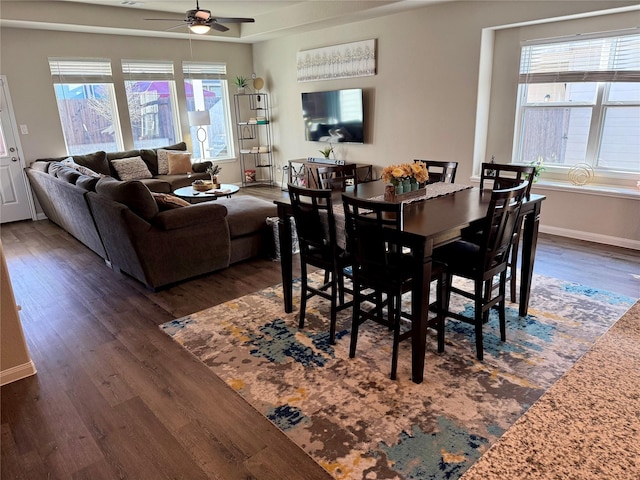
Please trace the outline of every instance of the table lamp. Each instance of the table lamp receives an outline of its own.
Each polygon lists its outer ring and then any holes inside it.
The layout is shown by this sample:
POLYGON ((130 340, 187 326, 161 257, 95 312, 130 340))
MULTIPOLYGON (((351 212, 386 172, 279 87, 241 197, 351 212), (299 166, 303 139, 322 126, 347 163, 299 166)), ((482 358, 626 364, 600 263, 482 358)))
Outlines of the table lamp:
POLYGON ((204 126, 211 124, 210 112, 207 110, 204 111, 189 111, 188 114, 189 122, 190 126, 196 126, 198 127, 196 135, 197 140, 201 143, 201 158, 204 162, 205 157, 204 150, 204 144, 208 135, 204 126))

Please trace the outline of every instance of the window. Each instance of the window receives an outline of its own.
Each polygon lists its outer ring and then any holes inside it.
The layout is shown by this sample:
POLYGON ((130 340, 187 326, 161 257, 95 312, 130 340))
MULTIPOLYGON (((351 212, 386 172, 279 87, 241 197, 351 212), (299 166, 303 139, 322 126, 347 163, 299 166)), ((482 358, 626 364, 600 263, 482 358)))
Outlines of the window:
POLYGON ((125 88, 134 145, 134 149, 155 148, 177 143, 179 124, 173 65, 170 61, 166 62, 129 60, 122 60, 122 69, 125 80, 125 88))
POLYGON ((521 56, 517 123, 514 160, 518 162, 528 163, 542 157, 547 167, 569 167, 577 163, 587 163, 599 174, 607 176, 615 172, 640 173, 640 36, 636 32, 627 34, 622 32, 609 36, 582 36, 564 40, 526 44, 522 47, 521 56))
POLYGON ((48 58, 66 147, 68 155, 79 155, 99 151, 115 151, 124 149, 115 102, 115 98, 110 61, 106 59, 74 59, 48 58))
POLYGON ((183 62, 182 66, 184 75, 186 98, 190 121, 190 130, 192 141, 194 158, 223 159, 231 158, 235 156, 234 152, 226 74, 226 64, 217 63, 183 62), (191 112, 208 112, 210 115, 195 115, 191 112))

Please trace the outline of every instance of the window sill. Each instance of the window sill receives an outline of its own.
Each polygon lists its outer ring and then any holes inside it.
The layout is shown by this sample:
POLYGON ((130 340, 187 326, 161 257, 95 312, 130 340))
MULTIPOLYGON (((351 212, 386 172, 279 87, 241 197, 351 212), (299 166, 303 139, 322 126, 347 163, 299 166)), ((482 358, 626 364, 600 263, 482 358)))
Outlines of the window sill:
MULTIPOLYGON (((547 180, 540 180, 532 185, 532 191, 558 191, 576 193, 590 195, 594 195, 618 198, 633 199, 640 200, 640 189, 627 187, 598 184, 589 184, 582 186, 574 185, 568 182, 547 180)), ((471 179, 472 183, 479 184, 479 177, 474 177, 471 179)))

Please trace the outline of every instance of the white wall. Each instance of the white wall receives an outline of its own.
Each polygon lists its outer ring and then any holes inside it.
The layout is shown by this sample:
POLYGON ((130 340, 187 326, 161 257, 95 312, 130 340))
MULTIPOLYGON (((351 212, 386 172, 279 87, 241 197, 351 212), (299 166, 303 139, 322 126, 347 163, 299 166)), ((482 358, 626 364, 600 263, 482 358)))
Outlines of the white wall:
MULTIPOLYGON (((482 2, 445 3, 349 25, 265 42, 254 45, 255 71, 265 78, 267 87, 273 94, 275 144, 278 148, 276 160, 280 169, 290 159, 317 155, 323 144, 304 141, 300 92, 357 87, 364 88, 368 113, 367 144, 343 146, 338 156, 348 161, 371 163, 378 167, 419 158, 459 161, 458 181, 469 181, 473 170, 474 143, 481 36, 485 28, 621 6, 619 2, 482 2), (296 55, 298 51, 372 38, 377 39, 377 76, 299 83, 296 79, 296 55)), ((569 192, 537 191, 547 195, 541 217, 542 229, 555 233, 636 248, 640 248, 639 200, 588 196, 569 192)), ((487 154, 495 152, 497 161, 510 162, 515 102, 515 86, 511 86, 495 93, 492 98, 501 109, 499 115, 491 109, 487 154)), ((504 49, 498 49, 494 63, 502 66, 504 49)), ((631 17, 638 24, 638 12, 626 15, 624 23, 631 17)), ((517 56, 514 70, 508 74, 517 80, 517 56)))

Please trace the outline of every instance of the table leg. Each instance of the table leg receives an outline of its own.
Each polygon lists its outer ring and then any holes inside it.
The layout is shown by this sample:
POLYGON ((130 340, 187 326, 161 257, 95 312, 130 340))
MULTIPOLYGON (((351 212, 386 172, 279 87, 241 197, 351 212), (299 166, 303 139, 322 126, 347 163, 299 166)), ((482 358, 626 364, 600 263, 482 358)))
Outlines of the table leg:
POLYGON ((428 313, 430 301, 430 282, 432 270, 432 265, 431 256, 425 258, 421 268, 416 268, 416 274, 414 278, 414 283, 411 300, 412 304, 412 381, 417 384, 422 383, 424 374, 424 366, 426 350, 426 344, 428 317, 428 313))
POLYGON ((534 206, 533 210, 524 217, 522 260, 520 287, 519 316, 527 316, 530 297, 530 291, 532 280, 540 217, 541 203, 537 202, 534 206))
POLYGON ((284 303, 284 309, 287 314, 293 311, 292 289, 292 281, 293 277, 292 268, 292 240, 291 217, 286 214, 282 206, 278 204, 278 214, 279 220, 278 224, 279 232, 280 258, 284 303))

